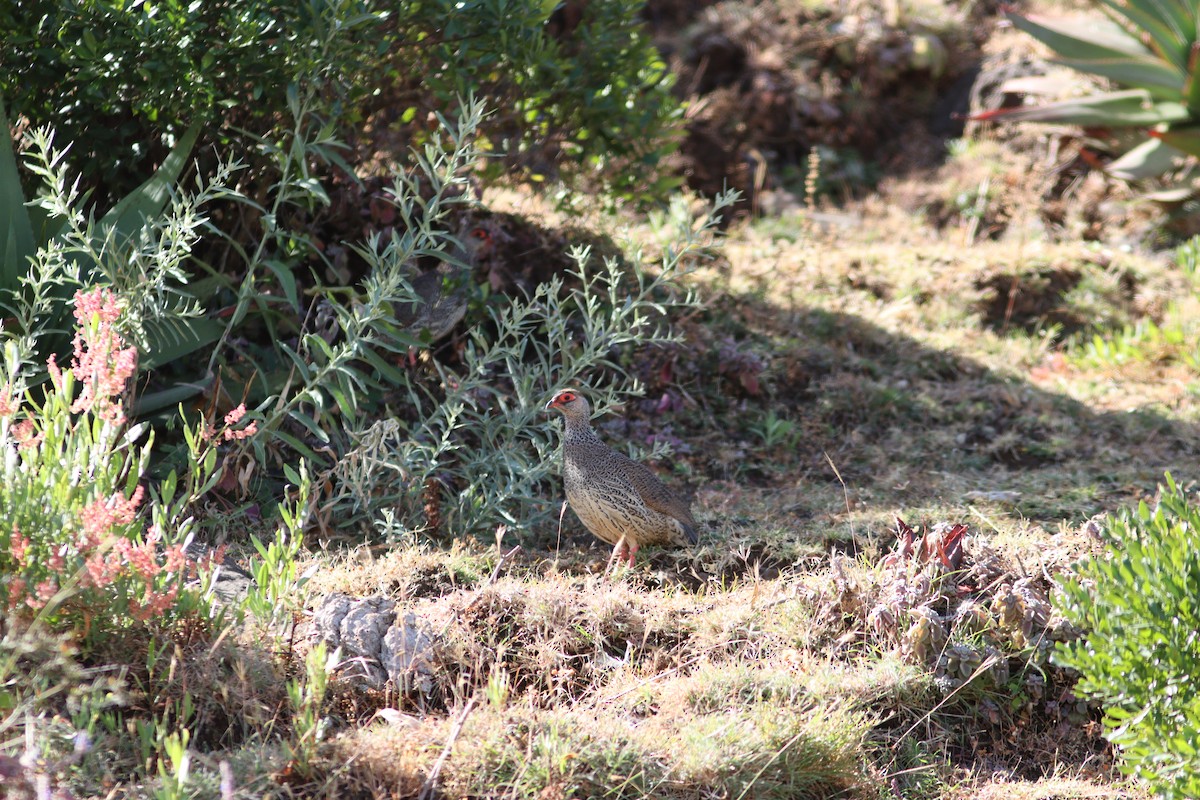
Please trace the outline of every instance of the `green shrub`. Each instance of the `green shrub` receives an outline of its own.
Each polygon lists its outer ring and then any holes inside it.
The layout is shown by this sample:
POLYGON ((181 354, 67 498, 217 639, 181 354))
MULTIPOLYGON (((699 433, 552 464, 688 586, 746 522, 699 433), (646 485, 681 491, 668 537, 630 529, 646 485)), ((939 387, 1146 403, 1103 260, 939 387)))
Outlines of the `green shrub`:
POLYGON ((0 5, 0 94, 8 100, 14 115, 27 117, 35 125, 53 124, 62 138, 73 143, 72 160, 87 186, 102 186, 102 195, 119 196, 133 187, 150 164, 160 161, 168 148, 162 135, 181 135, 186 125, 219 119, 253 131, 269 131, 287 110, 287 91, 294 82, 318 87, 326 99, 325 114, 336 116, 346 112, 352 84, 377 42, 362 30, 378 20, 363 0, 303 0, 291 3, 250 0, 128 2, 124 0, 31 0, 0 5))
POLYGON ((1200 795, 1200 695, 1193 689, 1200 680, 1200 609, 1196 592, 1200 584, 1200 550, 1196 546, 1200 525, 1200 512, 1168 474, 1157 506, 1152 510, 1144 502, 1109 519, 1102 528, 1109 552, 1085 560, 1074 575, 1062 582, 1064 592, 1055 602, 1070 622, 1083 628, 1087 637, 1060 646, 1055 661, 1082 673, 1076 691, 1104 702, 1107 738, 1121 749, 1125 771, 1145 779, 1154 792, 1165 798, 1194 798, 1200 795))
MULTIPOLYGON (((653 182, 653 166, 674 144, 666 133, 681 111, 670 91, 670 74, 640 22, 641 0, 586 4, 579 20, 550 19, 557 3, 510 3, 505 0, 402 2, 385 11, 366 0, 302 0, 293 4, 260 0, 162 0, 153 4, 111 0, 32 0, 0 9, 0 92, 16 117, 27 117, 35 126, 53 124, 63 140, 74 142, 71 162, 102 200, 128 192, 190 123, 215 123, 226 143, 243 132, 265 135, 287 119, 288 93, 301 86, 322 98, 318 114, 342 133, 372 106, 400 114, 399 124, 420 143, 429 112, 450 112, 460 97, 473 94, 497 110, 485 128, 488 149, 507 158, 491 163, 541 179, 548 173, 601 173, 610 186, 628 195, 659 194, 672 184, 653 182)), ((248 161, 252 143, 243 140, 238 157, 248 161)))
POLYGON ((438 0, 402 3, 396 14, 391 80, 406 91, 401 121, 422 120, 430 110, 445 112, 457 105, 457 98, 473 93, 494 111, 480 128, 486 149, 504 157, 504 164, 537 181, 560 173, 569 178, 590 173, 624 196, 657 196, 680 182, 669 178, 656 182, 652 171, 660 158, 676 147, 669 131, 682 112, 671 92, 671 75, 639 19, 644 0, 610 0, 557 9, 556 1, 515 3, 506 0, 438 0))

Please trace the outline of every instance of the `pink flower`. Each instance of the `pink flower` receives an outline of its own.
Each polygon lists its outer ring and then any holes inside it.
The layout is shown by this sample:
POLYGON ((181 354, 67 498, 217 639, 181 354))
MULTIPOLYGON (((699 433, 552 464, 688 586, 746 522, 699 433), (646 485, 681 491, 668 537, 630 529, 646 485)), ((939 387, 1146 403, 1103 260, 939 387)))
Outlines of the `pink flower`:
POLYGON ((127 500, 119 493, 113 496, 110 502, 113 520, 119 524, 129 524, 135 519, 137 507, 141 504, 144 494, 144 489, 143 485, 138 485, 135 490, 133 496, 127 500))
POLYGON ((22 535, 16 523, 14 521, 9 543, 9 551, 17 565, 22 566, 25 564, 25 558, 30 542, 29 538, 22 535))
POLYGON ((112 562, 102 553, 95 553, 84 562, 91 585, 100 588, 109 585, 120 571, 121 563, 119 557, 112 562))
POLYGON ((122 313, 116 296, 110 289, 98 288, 89 292, 77 291, 75 315, 79 325, 74 340, 73 374, 82 384, 82 391, 70 409, 75 413, 94 411, 102 418, 117 424, 123 424, 125 417, 121 403, 127 381, 136 373, 137 355, 136 348, 125 348, 123 339, 114 326, 122 313))
POLYGON ((252 421, 243 429, 239 431, 233 429, 234 426, 243 419, 246 413, 246 409, 244 404, 240 404, 228 413, 224 419, 225 428, 223 433, 223 437, 226 441, 237 440, 242 440, 254 435, 257 431, 257 423, 252 421))
POLYGON ((49 357, 47 363, 47 368, 53 384, 56 389, 61 390, 63 386, 62 376, 61 371, 56 362, 56 354, 52 353, 49 357))
POLYGON ((23 578, 17 577, 13 577, 8 584, 8 590, 7 611, 11 612, 23 601, 27 586, 26 582, 23 578))
POLYGON ((121 311, 117 296, 112 290, 107 288, 97 287, 90 291, 78 290, 74 296, 75 308, 74 314, 80 326, 87 326, 91 321, 93 316, 97 317, 100 324, 113 324, 119 319, 121 311))
POLYGON ((167 573, 173 575, 179 573, 181 569, 185 566, 187 560, 184 544, 176 544, 166 549, 165 554, 166 559, 164 568, 167 573))
POLYGON ((132 497, 127 499, 120 493, 114 494, 108 501, 97 500, 85 507, 78 515, 83 531, 81 546, 86 549, 97 546, 115 525, 127 525, 133 522, 136 517, 136 510, 144 496, 144 486, 138 485, 132 497))
POLYGON ((89 548, 97 546, 107 535, 115 520, 113 513, 106 502, 102 500, 96 500, 83 509, 79 514, 79 518, 83 531, 83 546, 89 548))
POLYGON ((34 595, 26 598, 26 605, 30 608, 35 611, 39 610, 45 606, 48 601, 54 597, 57 592, 57 584, 53 579, 48 578, 38 584, 35 588, 34 595))
POLYGON ((0 417, 7 417, 13 415, 17 408, 13 405, 11 396, 12 390, 11 383, 0 389, 0 417))
POLYGON ((117 547, 119 551, 133 569, 144 579, 148 580, 158 574, 161 570, 157 557, 157 544, 160 537, 155 527, 147 536, 143 544, 137 546, 125 539, 118 540, 117 547))
POLYGON ((46 564, 49 569, 54 572, 60 572, 64 566, 65 560, 64 556, 61 550, 52 552, 47 558, 46 564))
POLYGON ((224 436, 225 440, 242 440, 250 437, 257 433, 257 423, 252 421, 243 429, 239 431, 229 429, 225 429, 224 436))
POLYGON ((224 422, 226 426, 234 426, 244 417, 246 410, 244 403, 242 403, 230 411, 224 418, 224 422))
POLYGON ((37 431, 34 422, 30 419, 25 419, 15 425, 13 429, 13 434, 22 450, 33 448, 40 444, 44 436, 44 431, 37 431))
POLYGON ((168 591, 159 593, 148 588, 142 604, 131 598, 129 605, 130 612, 135 619, 143 622, 154 617, 160 616, 174 604, 178 591, 178 586, 172 586, 168 591))

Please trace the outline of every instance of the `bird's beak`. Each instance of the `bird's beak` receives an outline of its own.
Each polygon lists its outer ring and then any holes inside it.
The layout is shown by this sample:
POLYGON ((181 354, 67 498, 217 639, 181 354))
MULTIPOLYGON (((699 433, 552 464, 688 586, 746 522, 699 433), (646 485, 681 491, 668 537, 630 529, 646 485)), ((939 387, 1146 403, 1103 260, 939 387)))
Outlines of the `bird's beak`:
POLYGON ((544 411, 549 412, 557 406, 555 399, 552 399, 546 403, 544 407, 544 411))

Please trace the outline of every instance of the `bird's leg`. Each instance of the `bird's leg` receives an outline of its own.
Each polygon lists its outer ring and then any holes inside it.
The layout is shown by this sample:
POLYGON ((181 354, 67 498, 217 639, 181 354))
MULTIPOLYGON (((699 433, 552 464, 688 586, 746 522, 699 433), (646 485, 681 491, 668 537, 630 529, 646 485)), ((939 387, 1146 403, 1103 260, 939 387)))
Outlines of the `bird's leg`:
POLYGON ((639 544, 634 540, 631 545, 627 547, 626 551, 627 555, 626 561, 628 566, 631 568, 634 566, 635 558, 637 552, 639 548, 639 544))
POLYGON ((561 547, 561 542, 562 526, 568 504, 566 500, 564 500, 561 507, 558 522, 558 536, 556 544, 555 557, 555 561, 556 567, 558 557, 561 547))
POLYGON ((611 571, 616 563, 620 562, 624 562, 626 549, 626 536, 622 535, 614 548, 607 565, 605 572, 607 573, 611 571))

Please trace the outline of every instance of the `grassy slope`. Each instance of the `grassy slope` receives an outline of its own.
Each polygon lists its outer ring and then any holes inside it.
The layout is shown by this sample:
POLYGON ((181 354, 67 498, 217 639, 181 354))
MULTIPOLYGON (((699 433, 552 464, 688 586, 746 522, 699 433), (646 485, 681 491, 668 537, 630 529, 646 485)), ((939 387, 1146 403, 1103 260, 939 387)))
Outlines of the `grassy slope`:
POLYGON ((1200 446, 1198 374, 1155 351, 1120 367, 1096 364, 1070 336, 1163 313, 1165 298, 1186 296, 1186 280, 1164 262, 1091 245, 1046 243, 1016 222, 1004 240, 963 246, 964 228, 929 231, 921 211, 873 201, 852 226, 821 230, 800 216, 734 228, 721 267, 695 277, 709 299, 707 312, 688 322, 695 364, 675 363, 688 404, 655 417, 631 409, 632 423, 610 426, 613 438, 666 430, 679 443, 667 477, 691 490, 707 536, 693 553, 654 552, 634 570, 609 579, 598 574, 607 554, 568 514, 565 531, 521 531, 522 554, 490 582, 498 550, 472 543, 394 552, 322 570, 317 590, 388 591, 421 615, 449 620, 439 696, 389 698, 411 716, 368 724, 376 702, 347 690, 339 696, 346 725, 330 744, 328 785, 370 794, 419 790, 470 697, 476 698, 442 771, 440 786, 450 796, 577 797, 1065 797, 1138 796, 1115 775, 1092 710, 1074 700, 1067 678, 1045 664, 1045 646, 1061 632, 1037 611, 1052 591, 1050 577, 1091 546, 1082 524, 1094 515, 1152 495, 1164 468, 1182 473, 1200 446), (950 574, 914 561, 887 564, 898 515, 914 526, 963 521, 971 530, 961 571, 950 574), (921 574, 934 576, 924 603, 948 618, 983 608, 979 626, 946 623, 931 639, 918 611, 921 574), (702 353, 722 348, 715 371, 702 353))

